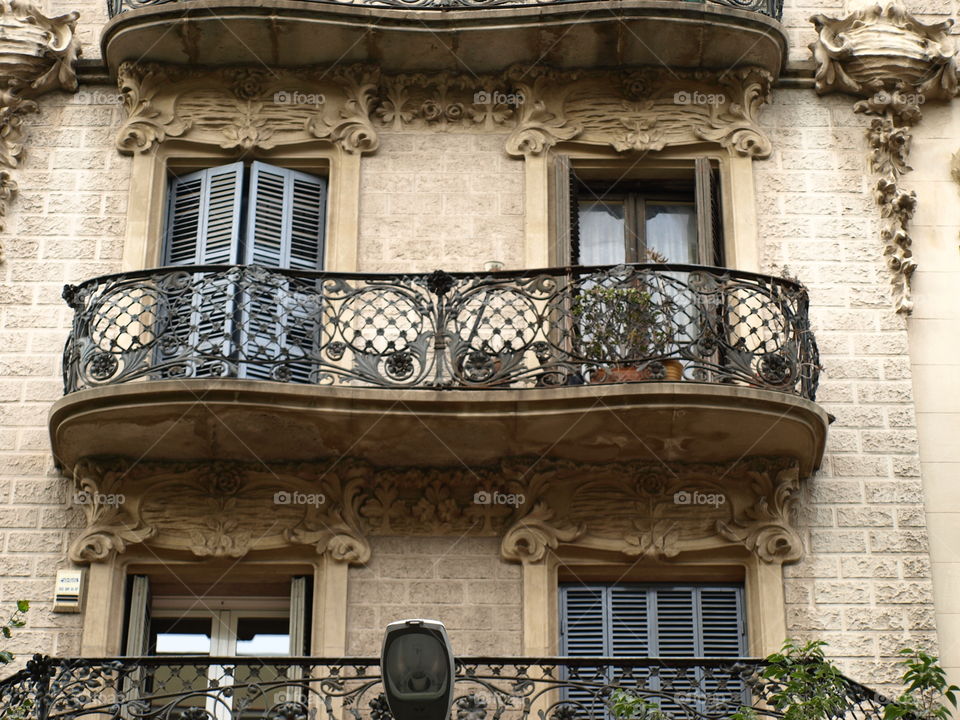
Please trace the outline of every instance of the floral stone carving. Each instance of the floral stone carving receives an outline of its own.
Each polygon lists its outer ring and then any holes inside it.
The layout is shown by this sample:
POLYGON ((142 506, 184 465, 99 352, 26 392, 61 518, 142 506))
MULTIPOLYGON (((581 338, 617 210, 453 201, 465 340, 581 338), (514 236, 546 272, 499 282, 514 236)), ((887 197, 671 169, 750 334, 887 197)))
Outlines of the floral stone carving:
POLYGON ((768 97, 771 78, 767 72, 752 67, 724 73, 672 71, 652 67, 626 74, 608 71, 586 72, 514 67, 499 75, 478 76, 450 73, 387 75, 374 65, 349 65, 330 70, 314 68, 281 68, 269 76, 255 68, 206 69, 156 64, 123 63, 119 71, 119 84, 128 116, 116 139, 122 153, 142 152, 171 136, 231 148, 269 147, 324 139, 351 153, 373 152, 379 146, 379 131, 477 131, 506 135, 506 151, 515 156, 541 154, 558 142, 570 140, 628 151, 715 142, 737 156, 767 157, 772 149, 757 121, 758 111, 768 97))
POLYGON ((18 0, 0 0, 0 78, 4 87, 0 92, 0 232, 3 231, 7 205, 18 189, 11 171, 17 167, 23 151, 22 121, 25 115, 38 111, 38 105, 32 100, 44 93, 58 89, 74 91, 78 88, 74 67, 81 51, 79 40, 75 35, 78 12, 73 12, 48 19, 34 4, 18 0))
POLYGON ((122 460, 84 461, 75 468, 75 498, 86 515, 87 525, 71 546, 70 555, 75 562, 103 561, 139 542, 157 548, 187 551, 198 557, 240 557, 251 551, 306 545, 341 562, 362 563, 370 557, 370 535, 471 535, 501 538, 501 555, 508 560, 536 563, 565 544, 621 553, 628 557, 670 558, 684 552, 739 546, 771 563, 798 560, 803 546, 794 522, 800 487, 797 462, 778 458, 751 458, 731 468, 728 464, 673 464, 669 470, 657 463, 612 463, 597 465, 516 457, 491 468, 378 468, 362 462, 319 462, 271 466, 240 463, 129 463, 122 460))
POLYGON ((809 46, 817 63, 815 86, 818 93, 843 92, 867 98, 854 104, 854 110, 873 117, 867 132, 870 169, 877 177, 873 193, 881 212, 883 253, 891 273, 892 291, 896 312, 908 313, 912 310, 911 277, 917 266, 912 256, 909 224, 916 207, 916 195, 900 187, 900 177, 909 170, 910 128, 921 119, 920 105, 927 101, 949 100, 957 94, 956 50, 949 33, 953 20, 927 25, 916 20, 899 1, 885 1, 852 12, 842 19, 816 15, 810 18, 818 31, 818 40, 809 46))

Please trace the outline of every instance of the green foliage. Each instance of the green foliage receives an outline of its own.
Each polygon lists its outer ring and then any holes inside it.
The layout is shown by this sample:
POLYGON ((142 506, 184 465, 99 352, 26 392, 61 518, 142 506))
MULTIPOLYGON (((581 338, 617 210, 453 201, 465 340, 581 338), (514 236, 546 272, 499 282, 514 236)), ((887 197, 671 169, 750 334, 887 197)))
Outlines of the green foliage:
MULTIPOLYGON (((10 639, 13 634, 13 630, 24 626, 26 622, 25 615, 29 609, 29 602, 25 600, 19 600, 16 604, 16 610, 4 621, 0 625, 0 634, 5 639, 10 639)), ((0 649, 0 664, 9 664, 14 658, 12 653, 4 649, 0 649)))
POLYGON ((783 713, 784 720, 825 720, 845 716, 849 685, 837 667, 825 657, 823 649, 826 643, 822 641, 811 641, 801 646, 789 638, 783 645, 780 651, 769 656, 762 677, 767 680, 772 691, 767 700, 777 710, 783 713))
POLYGON ((896 720, 911 716, 920 720, 948 720, 951 716, 951 711, 946 702, 956 710, 958 686, 947 684, 946 673, 938 662, 938 658, 920 650, 905 648, 898 653, 904 658, 899 664, 905 668, 903 675, 904 692, 894 701, 886 706, 884 710, 883 720, 896 720))
POLYGON ((649 292, 635 287, 616 287, 594 286, 583 290, 574 300, 572 312, 583 332, 579 340, 579 350, 585 359, 601 362, 618 361, 638 361, 661 353, 670 340, 666 329, 670 322, 662 303, 656 303, 649 292))
MULTIPOLYGON (((12 638, 14 630, 23 627, 26 623, 25 615, 28 611, 30 606, 27 600, 19 600, 16 604, 16 609, 7 619, 0 624, 0 634, 5 639, 12 638)), ((0 720, 28 720, 34 704, 31 699, 24 699, 22 702, 0 709, 0 720)), ((0 665, 9 663, 14 659, 14 655, 8 650, 0 648, 0 665)))
POLYGON ((668 716, 660 710, 659 706, 647 699, 633 694, 618 687, 611 694, 609 701, 611 712, 617 720, 668 720, 668 716))

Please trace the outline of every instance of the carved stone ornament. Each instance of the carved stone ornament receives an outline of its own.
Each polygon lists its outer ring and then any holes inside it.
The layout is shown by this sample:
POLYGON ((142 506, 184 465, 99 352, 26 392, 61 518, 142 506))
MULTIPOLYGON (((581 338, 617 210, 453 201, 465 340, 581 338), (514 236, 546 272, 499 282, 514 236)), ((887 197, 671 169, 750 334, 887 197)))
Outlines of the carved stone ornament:
POLYGON ((897 313, 912 312, 911 278, 917 267, 912 255, 909 227, 917 202, 915 194, 900 187, 900 177, 909 170, 910 128, 921 119, 920 106, 928 101, 949 100, 956 96, 958 89, 955 47, 949 33, 953 20, 927 25, 916 20, 899 1, 885 0, 854 11, 840 19, 819 15, 810 17, 818 32, 818 40, 809 46, 817 63, 815 85, 818 93, 843 92, 867 98, 854 104, 854 110, 872 117, 867 133, 870 169, 877 177, 873 195, 881 210, 883 252, 890 270, 893 299, 897 313))
MULTIPOLYGON (((11 171, 17 167, 23 151, 22 121, 25 115, 38 111, 38 105, 32 100, 49 91, 60 89, 76 91, 77 83, 74 66, 81 52, 80 43, 75 34, 78 12, 73 12, 50 19, 31 3, 18 0, 0 0, 0 82, 4 89, 0 90, 0 233, 4 230, 7 205, 18 189, 11 171)), ((4 256, 0 246, 0 262, 4 256)))
POLYGON ((250 68, 210 69, 152 64, 124 63, 119 70, 119 86, 128 116, 116 139, 121 152, 141 152, 169 137, 187 138, 227 148, 263 148, 315 139, 329 140, 351 153, 373 151, 379 146, 378 131, 459 130, 483 131, 507 135, 506 151, 515 156, 541 153, 558 142, 569 140, 629 150, 658 150, 667 146, 715 142, 737 155, 766 158, 771 150, 769 140, 759 127, 756 116, 768 96, 771 78, 764 70, 749 68, 724 73, 671 71, 649 68, 629 73, 557 71, 540 68, 514 68, 494 77, 450 73, 386 75, 371 65, 349 65, 330 70, 314 68, 277 69, 273 74, 250 68))
POLYGON ((122 460, 82 461, 75 470, 73 501, 82 507, 88 523, 69 549, 74 562, 102 561, 134 544, 189 552, 199 557, 240 557, 250 552, 305 544, 342 562, 362 563, 370 558, 369 535, 470 535, 500 537, 503 558, 533 563, 565 544, 623 553, 627 557, 670 558, 682 552, 741 546, 767 562, 788 562, 800 558, 803 546, 794 519, 800 488, 798 464, 783 459, 751 458, 735 466, 699 464, 614 463, 595 465, 514 457, 495 468, 383 469, 359 462, 307 463, 273 466, 238 463, 128 463, 122 460))

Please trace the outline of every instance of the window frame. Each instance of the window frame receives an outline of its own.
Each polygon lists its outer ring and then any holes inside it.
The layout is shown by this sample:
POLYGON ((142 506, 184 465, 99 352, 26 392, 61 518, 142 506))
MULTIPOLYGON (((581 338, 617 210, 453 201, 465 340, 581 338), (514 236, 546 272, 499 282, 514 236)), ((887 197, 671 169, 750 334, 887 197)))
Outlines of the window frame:
POLYGON ((608 177, 617 178, 637 167, 667 171, 693 167, 697 157, 708 158, 717 172, 721 189, 719 208, 723 229, 722 255, 725 267, 751 272, 761 272, 752 158, 739 156, 711 143, 680 147, 669 147, 657 152, 619 152, 613 148, 573 141, 559 143, 541 155, 525 157, 525 261, 527 267, 566 267, 570 263, 558 259, 575 239, 565 235, 560 222, 564 207, 569 208, 570 187, 568 182, 561 182, 558 168, 568 164, 578 171, 587 170, 607 173, 608 177))
POLYGON ((559 587, 562 582, 602 583, 609 582, 646 582, 743 584, 747 655, 754 657, 765 656, 779 649, 787 632, 782 562, 766 563, 753 553, 741 548, 714 548, 708 555, 698 552, 683 553, 664 562, 633 558, 625 559, 620 554, 595 547, 575 543, 562 546, 548 553, 543 561, 523 564, 523 654, 529 656, 552 656, 560 654, 560 618, 559 587))
MULTIPOLYGON (((651 598, 659 591, 681 591, 693 590, 698 603, 704 589, 731 590, 735 592, 739 623, 738 654, 730 657, 744 657, 749 644, 746 601, 743 583, 691 582, 597 582, 585 583, 564 581, 558 582, 560 650, 563 655, 569 655, 569 636, 565 624, 568 619, 568 588, 596 591, 609 595, 612 589, 618 587, 645 591, 648 613, 646 617, 650 628, 647 639, 651 657, 671 657, 661 652, 659 648, 661 640, 654 631, 657 622, 656 612, 650 604, 651 598)), ((604 646, 603 656, 617 657, 610 635, 612 628, 611 608, 609 599, 602 601, 608 605, 604 610, 603 642, 604 646)), ((703 627, 701 623, 694 632, 696 644, 703 644, 703 627)), ((702 620, 702 616, 697 617, 697 608, 694 608, 691 620, 695 623, 702 620)), ((689 657, 700 657, 709 655, 698 651, 689 657)))
POLYGON ((172 174, 181 174, 239 161, 259 161, 289 169, 327 177, 327 197, 323 267, 333 272, 354 272, 357 268, 359 226, 360 178, 361 155, 357 153, 351 154, 324 142, 294 144, 271 149, 246 152, 227 151, 215 146, 178 139, 171 139, 154 147, 148 152, 135 154, 133 158, 121 268, 125 272, 161 267, 163 260, 168 177, 172 174))

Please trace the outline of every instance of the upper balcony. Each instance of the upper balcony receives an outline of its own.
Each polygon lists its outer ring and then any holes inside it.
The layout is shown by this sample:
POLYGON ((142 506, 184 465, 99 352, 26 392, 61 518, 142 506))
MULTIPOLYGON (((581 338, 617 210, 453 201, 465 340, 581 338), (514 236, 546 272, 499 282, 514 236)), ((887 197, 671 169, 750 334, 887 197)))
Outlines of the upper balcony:
POLYGON ((787 37, 779 21, 783 0, 392 0, 107 0, 110 19, 101 36, 102 53, 113 73, 125 61, 226 65, 249 64, 287 67, 372 62, 396 72, 462 71, 468 67, 472 73, 495 73, 514 65, 546 65, 558 68, 627 68, 648 65, 673 68, 726 70, 748 66, 761 67, 777 77, 786 58, 787 37))
POLYGON ((702 266, 622 265, 471 274, 367 275, 268 270, 257 266, 186 266, 112 275, 65 288, 65 297, 76 313, 64 357, 65 396, 51 410, 50 429, 55 457, 68 469, 84 456, 128 456, 142 459, 298 461, 351 456, 388 466, 494 465, 504 457, 528 455, 591 462, 642 460, 729 461, 753 454, 796 458, 805 477, 820 465, 829 417, 814 401, 819 369, 816 343, 809 328, 807 291, 796 283, 767 276, 702 266))

